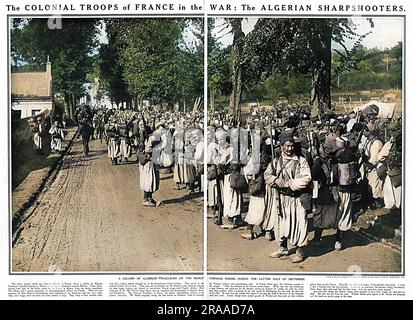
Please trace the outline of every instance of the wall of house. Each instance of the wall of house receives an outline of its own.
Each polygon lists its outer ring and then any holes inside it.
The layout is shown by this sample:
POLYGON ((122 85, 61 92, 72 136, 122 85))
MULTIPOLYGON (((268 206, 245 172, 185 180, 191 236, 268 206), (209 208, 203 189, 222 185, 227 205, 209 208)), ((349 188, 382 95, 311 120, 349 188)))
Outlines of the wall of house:
POLYGON ((51 74, 48 72, 38 72, 34 73, 11 73, 11 90, 13 94, 20 96, 33 96, 34 94, 37 96, 51 96, 51 74))
POLYGON ((53 103, 50 101, 39 101, 34 102, 26 101, 22 102, 21 100, 21 102, 12 104, 12 109, 15 110, 20 110, 21 112, 21 118, 27 118, 33 116, 36 111, 39 112, 46 109, 50 111, 52 111, 53 103))

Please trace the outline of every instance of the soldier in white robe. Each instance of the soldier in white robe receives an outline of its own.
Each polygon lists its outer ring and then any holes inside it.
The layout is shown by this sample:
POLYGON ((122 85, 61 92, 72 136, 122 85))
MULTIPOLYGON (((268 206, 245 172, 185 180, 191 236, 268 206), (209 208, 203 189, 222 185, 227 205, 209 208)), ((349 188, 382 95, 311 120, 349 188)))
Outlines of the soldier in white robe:
POLYGON ((155 145, 161 141, 156 141, 156 137, 154 135, 150 135, 145 144, 145 149, 144 154, 139 156, 139 168, 140 184, 140 188, 143 192, 143 206, 156 206, 157 204, 152 195, 159 189, 160 178, 159 175, 159 169, 156 164, 152 160, 152 152, 155 145))
POLYGON ((51 136, 51 151, 54 152, 61 152, 62 146, 62 142, 64 138, 64 133, 62 129, 59 125, 58 121, 54 121, 54 123, 51 128, 50 127, 49 133, 51 136))
POLYGON ((196 173, 194 163, 194 157, 195 149, 196 145, 192 144, 191 138, 192 140, 192 130, 187 130, 185 133, 184 154, 183 169, 183 173, 184 183, 190 190, 192 194, 194 192, 194 188, 196 177, 196 173))
POLYGON ((123 162, 127 162, 129 157, 131 157, 132 153, 132 147, 130 141, 131 135, 129 135, 130 131, 128 127, 128 126, 124 123, 118 125, 119 137, 119 159, 123 162))
POLYGON ((387 175, 385 179, 384 185, 383 188, 383 194, 385 206, 386 209, 392 209, 396 208, 400 209, 401 205, 401 197, 402 191, 401 180, 401 176, 399 175, 397 177, 387 175), (391 180, 393 179, 397 179, 400 180, 400 185, 398 182, 395 186, 395 183, 391 180))
MULTIPOLYGON (((207 205, 209 209, 216 209, 216 206, 218 202, 217 196, 218 196, 217 180, 215 174, 217 169, 214 166, 219 165, 220 157, 218 157, 218 153, 219 145, 215 141, 215 134, 210 127, 209 129, 208 134, 208 139, 209 143, 207 149, 207 157, 206 162, 208 165, 207 172, 207 176, 213 178, 208 178, 207 187, 207 205)), ((223 180, 219 179, 221 194, 221 199, 223 204, 223 180)), ((213 218, 214 214, 210 210, 208 216, 209 218, 213 218)))
POLYGON ((105 129, 105 133, 108 139, 107 141, 108 143, 108 157, 110 158, 113 165, 116 165, 119 157, 120 156, 119 143, 119 132, 117 123, 116 119, 112 116, 109 120, 109 123, 106 124, 104 128, 105 129))
POLYGON ((173 173, 174 182, 176 183, 176 187, 173 189, 181 190, 184 183, 184 135, 185 133, 182 127, 182 125, 178 125, 173 135, 175 158, 173 173))
MULTIPOLYGON (((383 183, 382 196, 383 196, 384 204, 386 209, 400 208, 401 200, 401 170, 395 167, 390 165, 391 169, 386 171, 386 176, 383 183)), ((389 159, 391 163, 390 151, 395 147, 395 144, 394 137, 393 137, 383 145, 383 147, 379 153, 378 158, 380 162, 385 163, 387 169, 389 169, 388 165, 389 159)))
MULTIPOLYGON (((248 240, 251 240, 255 238, 253 231, 254 226, 259 226, 262 224, 266 210, 265 199, 265 187, 261 191, 254 195, 251 194, 249 200, 249 206, 247 214, 244 220, 248 225, 246 232, 241 234, 241 237, 248 240)), ((254 179, 255 177, 251 178, 254 179)))
POLYGON ((283 256, 287 256, 289 252, 287 245, 287 240, 289 240, 292 246, 297 247, 296 253, 292 261, 294 263, 302 262, 305 258, 305 254, 304 249, 308 242, 307 219, 306 212, 302 204, 298 194, 308 187, 308 185, 311 180, 311 174, 309 166, 305 158, 296 155, 294 151, 294 141, 293 136, 289 133, 282 133, 279 137, 282 152, 280 157, 272 162, 267 168, 264 174, 265 182, 269 187, 277 189, 278 193, 274 193, 272 201, 278 204, 278 219, 275 219, 274 230, 275 235, 280 245, 280 249, 270 254, 271 258, 279 258, 283 256))
MULTIPOLYGON (((240 216, 241 212, 242 200, 242 194, 240 190, 235 189, 231 188, 231 173, 227 171, 224 175, 223 186, 223 216, 226 221, 221 227, 223 229, 232 229, 236 227, 236 218, 240 216)), ((222 144, 223 141, 218 141, 220 146, 218 153, 218 162, 227 166, 231 165, 233 161, 234 157, 234 148, 230 145, 230 141, 228 135, 225 140, 225 144, 222 144)))
MULTIPOLYGON (((259 154, 254 153, 254 148, 260 145, 260 133, 251 133, 251 150, 252 152, 249 160, 244 168, 244 174, 248 177, 250 182, 253 180, 260 185, 261 182, 261 190, 257 190, 253 195, 250 190, 249 206, 247 214, 244 220, 247 224, 247 228, 246 232, 241 234, 241 237, 248 240, 251 240, 255 238, 256 234, 253 232, 254 226, 260 226, 263 222, 266 210, 265 197, 265 184, 263 178, 263 172, 265 168, 261 168, 260 158, 259 154)), ((265 152, 262 149, 261 152, 265 152)))
POLYGON ((171 132, 169 128, 166 128, 164 124, 161 124, 161 130, 160 135, 161 143, 161 147, 160 162, 162 166, 168 170, 168 173, 172 173, 173 155, 173 148, 172 146, 173 142, 173 138, 171 132))
POLYGON ((195 151, 194 156, 195 166, 197 174, 197 177, 198 191, 201 192, 204 190, 204 165, 203 167, 204 161, 204 144, 203 135, 202 131, 198 130, 197 135, 197 137, 195 141, 195 151))
POLYGON ((378 168, 383 165, 383 163, 388 154, 387 147, 383 148, 383 144, 381 140, 377 138, 377 131, 373 131, 370 136, 365 148, 365 154, 367 157, 366 164, 364 168, 366 177, 368 181, 369 188, 371 193, 371 202, 370 209, 380 208, 384 206, 383 193, 383 187, 384 181, 378 174, 378 168))
POLYGON ((41 117, 36 117, 38 118, 34 119, 33 120, 30 124, 33 134, 33 139, 35 147, 37 153, 40 154, 42 153, 43 144, 42 143, 43 130, 42 119, 41 117))

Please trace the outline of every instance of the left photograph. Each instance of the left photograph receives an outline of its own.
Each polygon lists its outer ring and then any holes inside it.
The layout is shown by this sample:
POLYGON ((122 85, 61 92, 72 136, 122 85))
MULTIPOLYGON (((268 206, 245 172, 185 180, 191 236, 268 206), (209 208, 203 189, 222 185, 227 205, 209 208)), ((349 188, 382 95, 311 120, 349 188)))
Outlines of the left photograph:
POLYGON ((203 158, 204 27, 202 18, 65 18, 15 18, 9 19, 9 153, 11 272, 121 272, 170 271, 199 272, 203 270, 203 158))

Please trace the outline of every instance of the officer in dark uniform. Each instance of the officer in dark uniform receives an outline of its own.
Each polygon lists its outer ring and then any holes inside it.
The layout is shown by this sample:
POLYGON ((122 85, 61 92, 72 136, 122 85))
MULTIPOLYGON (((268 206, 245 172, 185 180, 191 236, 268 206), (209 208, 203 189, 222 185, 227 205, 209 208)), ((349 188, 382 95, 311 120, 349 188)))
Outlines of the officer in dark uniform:
POLYGON ((92 119, 93 121, 93 112, 90 107, 91 106, 86 105, 82 105, 81 107, 76 110, 76 114, 75 114, 79 128, 79 132, 82 137, 83 149, 83 153, 87 156, 89 152, 89 144, 90 138, 94 131, 93 126, 92 119))

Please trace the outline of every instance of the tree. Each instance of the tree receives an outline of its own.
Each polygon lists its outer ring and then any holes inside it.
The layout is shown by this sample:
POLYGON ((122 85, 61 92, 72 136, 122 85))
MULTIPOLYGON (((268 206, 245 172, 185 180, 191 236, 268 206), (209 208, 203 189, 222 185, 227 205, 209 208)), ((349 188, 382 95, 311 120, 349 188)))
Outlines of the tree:
POLYGON ((323 113, 326 108, 331 110, 331 96, 330 92, 331 80, 331 63, 332 51, 331 44, 333 40, 343 47, 343 51, 336 50, 340 56, 339 73, 351 65, 352 57, 352 51, 347 49, 344 41, 349 38, 356 39, 357 46, 366 34, 360 35, 356 33, 356 27, 350 23, 348 19, 259 19, 252 32, 248 34, 245 43, 244 63, 255 66, 254 72, 257 76, 256 80, 265 78, 274 73, 310 75, 313 83, 312 87, 311 102, 317 105, 319 113, 323 113))
POLYGON ((204 82, 204 22, 202 18, 191 18, 189 19, 185 19, 185 26, 184 33, 191 33, 195 39, 188 44, 183 38, 178 45, 179 49, 176 59, 176 65, 180 67, 176 69, 177 86, 176 100, 183 102, 184 106, 192 104, 194 108, 200 108, 203 102, 204 82))
POLYGON ((108 44, 103 44, 100 48, 98 59, 98 77, 101 83, 101 90, 107 93, 110 100, 116 104, 122 103, 131 100, 131 97, 127 89, 127 85, 123 77, 124 70, 120 62, 120 53, 121 47, 116 41, 116 37, 110 28, 107 29, 108 44))
POLYGON ((227 21, 231 27, 233 35, 233 43, 231 49, 232 71, 231 79, 232 83, 232 89, 230 97, 230 108, 234 115, 234 124, 241 122, 241 101, 243 85, 243 68, 242 60, 245 37, 245 35, 242 30, 241 19, 233 18, 226 18, 227 21))
MULTIPOLYGON (((193 100, 195 95, 202 95, 203 79, 203 55, 202 44, 188 48, 183 39, 183 32, 188 23, 188 19, 106 19, 107 28, 113 37, 108 40, 114 42, 120 48, 118 61, 121 68, 122 78, 126 84, 128 93, 132 96, 149 98, 153 104, 164 104, 171 105, 179 101, 193 100)), ((203 26, 196 20, 192 20, 192 29, 201 32, 197 36, 202 38, 203 26)))
MULTIPOLYGON (((396 63, 398 58, 391 53, 399 49, 399 43, 396 46, 390 49, 382 50, 375 48, 368 49, 360 46, 355 53, 354 61, 357 62, 355 65, 342 71, 340 79, 340 85, 334 86, 338 89, 353 91, 396 88, 400 88, 402 84, 402 75, 400 63, 396 63)), ((338 61, 337 53, 333 53, 333 61, 334 69, 336 69, 337 59, 338 61)))
MULTIPOLYGON (((48 60, 52 63, 53 91, 56 94, 61 94, 65 99, 66 103, 74 108, 76 100, 84 94, 84 85, 86 81, 87 73, 91 70, 93 61, 93 54, 98 44, 96 37, 98 20, 94 19, 62 19, 62 28, 51 29, 48 25, 48 19, 34 19, 13 19, 11 34, 11 55, 14 66, 28 65, 26 64, 38 65, 45 64, 48 60)), ((71 114, 72 109, 67 113, 71 114)))
POLYGON ((403 48, 402 46, 402 42, 398 42, 398 44, 394 46, 394 47, 390 49, 390 55, 394 58, 396 58, 398 64, 399 63, 400 65, 402 57, 403 53, 402 52, 403 48))
POLYGON ((227 95, 231 94, 232 84, 231 79, 230 48, 222 48, 215 37, 214 38, 211 31, 215 28, 215 19, 208 19, 208 80, 209 102, 211 111, 215 112, 215 98, 216 94, 222 94, 227 95))

